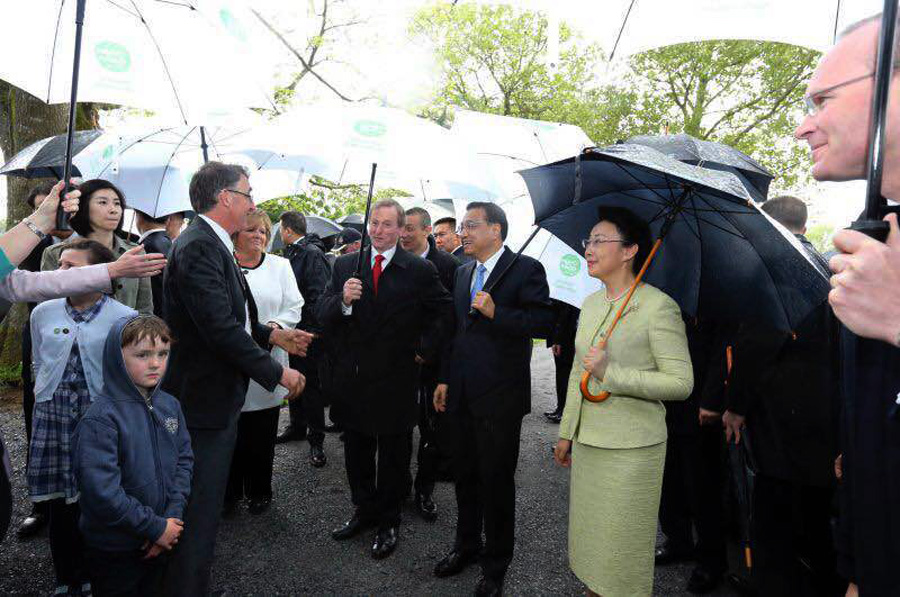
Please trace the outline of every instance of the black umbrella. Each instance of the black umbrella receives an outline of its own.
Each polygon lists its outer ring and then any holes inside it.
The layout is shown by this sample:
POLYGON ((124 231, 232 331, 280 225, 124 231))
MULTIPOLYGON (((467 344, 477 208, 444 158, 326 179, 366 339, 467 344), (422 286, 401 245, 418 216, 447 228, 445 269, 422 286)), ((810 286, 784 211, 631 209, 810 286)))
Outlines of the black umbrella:
POLYGON ((752 499, 756 473, 751 454, 750 437, 746 426, 741 432, 741 443, 729 442, 727 447, 729 467, 733 484, 735 502, 737 506, 744 560, 745 565, 748 571, 752 570, 752 542, 751 538, 752 516, 752 499))
MULTIPOLYGON (((0 174, 28 178, 56 178, 62 180, 66 162, 66 154, 68 138, 66 134, 62 134, 40 140, 30 145, 11 158, 0 170, 0 174)), ((72 157, 76 156, 94 141, 103 134, 101 130, 74 131, 72 150, 72 157)), ((83 176, 76 164, 71 164, 71 172, 73 176, 83 176)))
POLYGON ((754 200, 762 202, 767 198, 768 190, 774 175, 750 156, 729 146, 714 142, 701 140, 686 134, 653 136, 645 135, 633 137, 626 143, 645 145, 679 161, 711 169, 734 173, 744 184, 754 200))
POLYGON ((355 229, 362 234, 364 218, 363 214, 355 214, 350 214, 339 220, 338 221, 339 224, 344 227, 349 227, 355 229))
MULTIPOLYGON (((344 229, 339 225, 330 219, 320 216, 310 215, 306 216, 307 234, 315 234, 324 240, 338 235, 344 229)), ((272 239, 269 250, 272 251, 284 248, 283 242, 279 233, 281 225, 278 221, 273 227, 272 234, 272 239)))
POLYGON ((658 240, 644 268, 658 254, 645 279, 674 298, 687 314, 719 321, 757 321, 781 330, 792 330, 827 297, 829 287, 827 273, 808 257, 795 237, 758 209, 742 184, 731 174, 688 165, 641 145, 620 144, 603 149, 587 150, 578 157, 521 172, 534 204, 536 222, 579 252, 597 221, 599 206, 617 206, 629 208, 649 223, 658 240), (664 237, 665 247, 659 250, 664 237))

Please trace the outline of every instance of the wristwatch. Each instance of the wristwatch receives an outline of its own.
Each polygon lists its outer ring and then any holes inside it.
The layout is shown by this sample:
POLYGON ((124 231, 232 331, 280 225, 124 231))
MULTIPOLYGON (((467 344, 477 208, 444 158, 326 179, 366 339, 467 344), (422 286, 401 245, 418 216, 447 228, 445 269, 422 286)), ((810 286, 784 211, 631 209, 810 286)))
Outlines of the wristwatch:
POLYGON ((40 240, 46 239, 48 235, 42 231, 32 222, 28 218, 23 219, 23 223, 29 228, 29 230, 38 236, 40 240))

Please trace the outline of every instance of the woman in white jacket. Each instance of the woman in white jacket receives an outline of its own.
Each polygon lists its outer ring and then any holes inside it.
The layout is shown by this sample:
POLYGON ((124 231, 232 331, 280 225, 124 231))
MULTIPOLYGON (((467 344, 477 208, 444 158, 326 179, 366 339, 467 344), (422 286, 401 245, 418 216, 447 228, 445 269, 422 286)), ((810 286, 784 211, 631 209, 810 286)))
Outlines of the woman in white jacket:
MULTIPOLYGON (((269 508, 272 498, 272 478, 275 442, 280 408, 287 391, 279 386, 271 393, 251 379, 239 422, 238 436, 229 477, 225 508, 226 514, 233 512, 239 500, 245 497, 249 500, 248 509, 251 514, 260 514, 269 508)), ((236 259, 245 277, 257 307, 259 322, 284 329, 294 328, 300 320, 303 302, 289 260, 264 252, 272 234, 272 222, 264 212, 256 211, 248 217, 248 227, 234 236, 236 259)), ((288 355, 282 348, 274 347, 271 355, 284 366, 288 367, 288 355)))

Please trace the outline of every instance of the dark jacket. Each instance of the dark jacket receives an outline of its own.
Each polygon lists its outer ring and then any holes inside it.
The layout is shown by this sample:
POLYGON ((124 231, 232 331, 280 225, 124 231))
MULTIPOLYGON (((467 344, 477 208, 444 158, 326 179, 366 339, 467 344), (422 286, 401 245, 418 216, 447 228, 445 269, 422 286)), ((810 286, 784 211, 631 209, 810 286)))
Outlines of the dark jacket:
POLYGON ((450 254, 454 257, 462 264, 469 263, 467 262, 473 261, 473 258, 465 254, 462 244, 450 254))
POLYGON ((429 249, 426 255, 426 259, 436 266, 441 283, 452 294, 456 270, 461 264, 459 260, 451 254, 437 248, 433 238, 429 236, 428 239, 429 249))
POLYGON ((162 387, 180 400, 189 427, 204 428, 224 428, 235 413, 239 412, 243 404, 251 377, 270 392, 279 384, 283 367, 270 356, 268 342, 272 329, 256 320, 256 306, 249 289, 243 286, 240 271, 234 259, 208 223, 197 216, 174 243, 164 275, 164 314, 175 338, 169 361, 169 373, 162 387), (250 312, 252 337, 245 332, 246 316, 245 301, 250 312))
POLYGON ((552 306, 554 313, 554 322, 552 331, 546 342, 547 347, 550 348, 555 345, 566 346, 574 350, 574 345, 578 322, 580 314, 580 309, 560 300, 552 299, 552 306))
POLYGON ((139 550, 146 541, 155 542, 165 530, 167 517, 181 519, 190 493, 193 458, 189 433, 178 400, 157 387, 147 398, 142 395, 127 373, 121 347, 122 329, 132 318, 122 318, 109 331, 104 350, 104 383, 100 396, 93 396, 93 402, 76 428, 74 435, 74 470, 80 493, 80 527, 87 544, 93 548, 112 551, 139 550))
MULTIPOLYGON (((533 338, 547 338, 552 331, 554 316, 550 301, 548 284, 543 266, 533 258, 521 255, 490 293, 495 304, 495 315, 492 321, 480 315, 470 315, 470 287, 477 263, 473 260, 457 269, 454 293, 455 329, 449 351, 442 360, 441 382, 449 384, 448 413, 464 408, 477 417, 522 416, 530 412, 531 400, 530 366, 533 338)), ((515 253, 506 248, 485 283, 485 288, 489 288, 514 259, 515 253)))
POLYGON ((352 305, 352 314, 344 315, 341 307, 344 282, 353 276, 357 266, 358 253, 337 258, 328 288, 319 306, 319 318, 334 346, 332 418, 347 428, 367 433, 399 433, 411 430, 418 422, 417 375, 418 367, 415 361, 417 353, 427 361, 436 359, 451 317, 451 297, 440 282, 437 271, 430 262, 408 253, 398 246, 392 259, 381 275, 377 298, 372 284, 369 251, 365 251, 362 277, 363 287, 362 297, 352 305))
MULTIPOLYGON (((164 229, 153 230, 141 243, 144 247, 146 253, 159 253, 164 255, 168 258, 172 246, 172 242, 169 238, 164 229)), ((150 279, 153 302, 153 310, 156 315, 162 317, 163 303, 163 278, 160 274, 150 279)))
POLYGON ((322 240, 315 234, 308 234, 296 242, 284 248, 284 257, 288 259, 296 278, 298 287, 304 300, 300 323, 297 327, 304 330, 316 332, 322 330, 317 321, 317 306, 328 284, 331 274, 331 267, 326 257, 326 249, 322 240))

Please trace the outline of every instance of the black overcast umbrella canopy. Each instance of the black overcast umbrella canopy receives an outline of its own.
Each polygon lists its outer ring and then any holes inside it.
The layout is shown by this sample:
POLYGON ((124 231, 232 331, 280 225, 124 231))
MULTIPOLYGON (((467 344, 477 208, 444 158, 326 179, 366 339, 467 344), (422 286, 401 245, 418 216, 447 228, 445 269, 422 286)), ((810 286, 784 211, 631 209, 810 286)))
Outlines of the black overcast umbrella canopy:
POLYGON ((578 157, 522 171, 534 206, 536 224, 548 230, 578 252, 583 252, 582 240, 588 238, 601 206, 627 207, 648 222, 654 235, 658 237, 670 221, 661 247, 645 279, 674 298, 686 313, 719 321, 758 321, 782 330, 793 330, 827 295, 829 288, 827 276, 807 255, 797 239, 759 210, 742 184, 733 174, 687 165, 642 145, 622 144, 586 151, 578 157))
MULTIPOLYGON (((51 178, 62 179, 66 160, 66 152, 67 134, 62 134, 40 140, 30 145, 11 158, 0 170, 0 174, 28 178, 51 178)), ((78 155, 82 150, 103 134, 98 130, 75 131, 73 142, 73 157, 78 155)), ((82 176, 76 165, 72 164, 72 172, 73 176, 82 176)))

